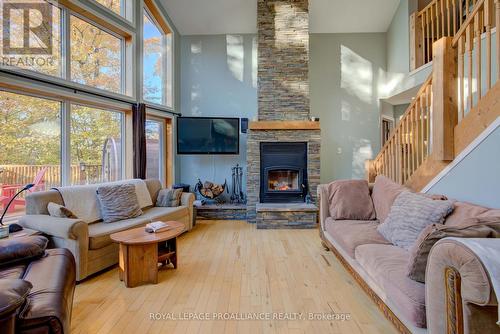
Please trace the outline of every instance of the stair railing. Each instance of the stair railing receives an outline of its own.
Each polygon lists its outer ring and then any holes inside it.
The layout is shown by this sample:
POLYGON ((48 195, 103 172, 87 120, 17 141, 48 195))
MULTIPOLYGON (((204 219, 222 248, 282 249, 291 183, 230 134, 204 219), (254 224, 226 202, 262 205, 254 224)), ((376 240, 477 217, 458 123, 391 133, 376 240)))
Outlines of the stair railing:
POLYGON ((410 34, 411 38, 410 45, 410 66, 412 71, 432 61, 433 55, 432 44, 436 41, 443 37, 454 37, 456 34, 471 15, 474 7, 479 0, 433 0, 423 9, 410 15, 410 34))
POLYGON ((500 36, 497 30, 496 37, 496 60, 493 60, 497 63, 496 73, 493 73, 492 60, 493 55, 492 44, 492 28, 500 26, 500 0, 478 0, 474 5, 472 10, 453 39, 453 47, 458 50, 458 85, 459 89, 458 106, 458 113, 459 121, 463 119, 465 115, 477 105, 482 98, 500 78, 500 36), (484 50, 485 55, 481 54, 484 50))
POLYGON ((431 120, 432 104, 432 76, 430 76, 422 86, 413 101, 399 121, 381 150, 377 157, 369 163, 368 170, 370 176, 368 177, 372 182, 376 175, 384 175, 401 184, 405 184, 416 169, 420 166, 430 153, 431 120))

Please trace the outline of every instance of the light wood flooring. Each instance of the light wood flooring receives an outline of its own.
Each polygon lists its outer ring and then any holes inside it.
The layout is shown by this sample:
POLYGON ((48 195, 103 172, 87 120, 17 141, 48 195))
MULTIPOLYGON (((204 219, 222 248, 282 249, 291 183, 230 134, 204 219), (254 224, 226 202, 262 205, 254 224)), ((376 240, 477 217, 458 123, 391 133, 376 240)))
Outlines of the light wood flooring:
POLYGON ((380 333, 389 334, 397 332, 332 254, 322 248, 317 230, 257 230, 254 226, 241 221, 198 221, 195 228, 178 239, 179 255, 178 270, 168 269, 160 271, 159 284, 127 289, 118 278, 118 271, 116 267, 81 283, 76 288, 72 319, 72 333, 281 333, 380 333), (249 313, 257 313, 260 317, 284 315, 293 316, 292 312, 301 313, 307 319, 310 313, 321 314, 344 313, 350 315, 350 320, 343 321, 333 320, 239 320, 150 320, 150 313, 159 313, 166 317, 181 317, 198 316, 204 313, 229 312, 230 316, 245 316, 249 313))

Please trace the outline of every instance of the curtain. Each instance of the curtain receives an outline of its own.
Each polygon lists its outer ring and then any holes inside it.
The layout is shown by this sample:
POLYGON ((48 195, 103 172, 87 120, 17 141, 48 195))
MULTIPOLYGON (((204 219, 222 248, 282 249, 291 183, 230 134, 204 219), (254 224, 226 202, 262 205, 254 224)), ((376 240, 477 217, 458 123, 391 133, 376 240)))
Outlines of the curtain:
POLYGON ((146 179, 146 135, 145 131, 146 117, 146 107, 144 103, 138 103, 133 106, 133 116, 132 120, 133 126, 133 153, 134 171, 133 169, 134 178, 142 179, 146 179))

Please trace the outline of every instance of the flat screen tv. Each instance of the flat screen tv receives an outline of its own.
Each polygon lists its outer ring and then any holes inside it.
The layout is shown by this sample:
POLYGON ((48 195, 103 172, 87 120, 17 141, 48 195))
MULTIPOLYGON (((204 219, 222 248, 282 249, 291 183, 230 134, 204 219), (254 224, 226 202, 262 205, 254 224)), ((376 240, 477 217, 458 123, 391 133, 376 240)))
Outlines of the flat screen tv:
POLYGON ((239 154, 239 118, 180 117, 177 120, 177 154, 205 154, 209 155, 226 154, 239 154))

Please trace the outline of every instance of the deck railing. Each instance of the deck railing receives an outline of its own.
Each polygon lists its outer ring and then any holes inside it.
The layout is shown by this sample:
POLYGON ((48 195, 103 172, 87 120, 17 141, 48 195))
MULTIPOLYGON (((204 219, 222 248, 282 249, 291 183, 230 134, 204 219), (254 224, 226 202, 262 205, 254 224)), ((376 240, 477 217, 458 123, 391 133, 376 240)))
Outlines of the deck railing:
MULTIPOLYGON (((45 190, 55 186, 61 185, 61 172, 60 165, 0 165, 0 185, 22 185, 33 182, 34 179, 37 174, 42 168, 47 167, 43 180, 44 180, 45 190)), ((70 170, 70 180, 71 184, 79 184, 96 183, 102 180, 102 165, 71 165, 70 170)))

